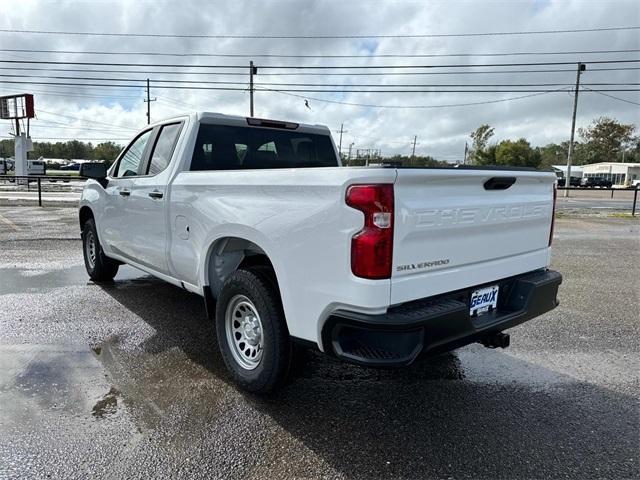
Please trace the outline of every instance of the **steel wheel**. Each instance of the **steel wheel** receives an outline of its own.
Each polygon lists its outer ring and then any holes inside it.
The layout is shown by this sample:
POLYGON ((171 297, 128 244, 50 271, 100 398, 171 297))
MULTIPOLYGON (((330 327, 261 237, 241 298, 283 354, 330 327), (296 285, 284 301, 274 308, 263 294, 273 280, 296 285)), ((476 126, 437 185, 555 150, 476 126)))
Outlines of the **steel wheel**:
POLYGON ((97 249, 94 232, 88 231, 85 238, 85 245, 86 257, 89 264, 90 268, 95 268, 97 249))
POLYGON ((243 295, 236 295, 229 301, 225 315, 225 326, 227 341, 234 360, 245 370, 253 370, 259 365, 262 358, 263 350, 263 329, 259 314, 252 301, 247 297, 243 295))

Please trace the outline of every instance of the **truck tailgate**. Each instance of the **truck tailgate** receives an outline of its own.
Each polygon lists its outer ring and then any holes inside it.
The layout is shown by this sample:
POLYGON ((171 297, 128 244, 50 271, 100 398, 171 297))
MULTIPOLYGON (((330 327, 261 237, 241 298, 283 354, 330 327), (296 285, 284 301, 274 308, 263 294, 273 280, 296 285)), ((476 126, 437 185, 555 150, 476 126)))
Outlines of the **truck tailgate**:
POLYGON ((395 185, 395 215, 391 305, 487 283, 548 266, 550 249, 549 240, 553 208, 554 174, 545 172, 455 169, 399 169, 395 185), (500 189, 514 179, 514 183, 506 189, 500 189))

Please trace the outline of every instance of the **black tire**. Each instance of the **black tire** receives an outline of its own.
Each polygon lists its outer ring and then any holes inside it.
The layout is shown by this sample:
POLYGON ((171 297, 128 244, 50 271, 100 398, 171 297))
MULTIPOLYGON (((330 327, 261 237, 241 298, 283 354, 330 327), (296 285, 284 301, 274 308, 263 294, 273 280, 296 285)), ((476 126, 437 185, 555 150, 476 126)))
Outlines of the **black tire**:
POLYGON ((98 237, 94 219, 90 217, 83 225, 82 232, 83 252, 85 267, 90 278, 94 281, 98 282, 111 281, 116 276, 119 266, 118 262, 106 256, 101 247, 98 237))
POLYGON ((268 267, 256 266, 237 270, 224 283, 216 305, 216 328, 219 346, 224 361, 235 382, 244 390, 254 393, 269 393, 276 389, 286 381, 289 372, 292 354, 292 346, 287 327, 275 278, 268 267), (249 322, 249 333, 260 332, 260 341, 246 336, 246 331, 241 328, 249 322), (252 329, 252 322, 257 322, 259 329, 252 329), (257 345, 249 344, 256 340, 257 345))

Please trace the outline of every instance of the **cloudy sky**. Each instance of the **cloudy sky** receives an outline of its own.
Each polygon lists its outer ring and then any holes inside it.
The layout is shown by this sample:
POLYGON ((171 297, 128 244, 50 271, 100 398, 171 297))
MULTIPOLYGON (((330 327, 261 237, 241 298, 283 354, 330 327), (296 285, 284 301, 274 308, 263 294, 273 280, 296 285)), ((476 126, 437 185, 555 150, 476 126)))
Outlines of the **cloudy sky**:
MULTIPOLYGON (((636 1, 579 1, 565 0, 499 1, 351 1, 347 0, 291 1, 49 1, 3 0, 0 29, 106 33, 238 36, 246 38, 135 37, 68 35, 0 32, 0 60, 30 61, 178 64, 190 67, 146 67, 132 66, 1 63, 0 95, 29 91, 35 94, 38 119, 31 124, 33 140, 77 138, 123 142, 146 123, 143 80, 152 79, 152 121, 194 109, 248 116, 249 96, 246 90, 248 70, 207 68, 211 65, 246 65, 252 58, 258 67, 257 83, 335 84, 340 86, 264 86, 255 95, 255 116, 327 125, 335 132, 344 124, 343 148, 380 148, 385 155, 410 153, 414 134, 418 137, 417 153, 452 161, 461 159, 469 133, 484 122, 496 127, 496 139, 526 137, 534 146, 568 139, 573 98, 568 86, 575 82, 575 65, 491 67, 481 65, 499 63, 587 62, 582 81, 590 89, 637 89, 640 82, 640 63, 598 64, 588 62, 640 58, 640 29, 578 33, 477 36, 436 36, 417 38, 384 38, 380 36, 461 34, 484 32, 519 32, 640 26, 640 3, 636 1), (303 70, 262 68, 268 66, 341 66, 395 65, 385 70, 303 70), (276 92, 263 89, 371 90, 400 83, 423 86, 388 88, 424 92, 276 92), (521 97, 535 92, 503 92, 507 90, 541 89, 562 90, 513 100, 466 106, 451 106, 521 97), (257 39, 245 36, 342 36, 378 36, 373 38, 257 39), (13 82, 118 84, 119 88, 79 85, 73 86, 7 83, 13 82), (161 89, 159 85, 237 88, 233 91, 176 89, 161 89), (480 65, 476 67, 446 67, 431 69, 401 69, 400 65, 453 65, 480 65), (553 52, 561 55, 481 56, 517 52, 553 52), (313 58, 275 58, 260 55, 317 55, 313 58), (98 55, 85 52, 140 52, 136 55, 98 55), (460 89, 492 89, 500 92, 441 92, 460 89), (347 104, 414 107, 429 106, 436 108, 385 108, 347 104), (564 53, 625 49, 622 53, 564 53), (545 87, 504 87, 523 84, 553 84, 545 87), (430 57, 384 57, 380 55, 434 55, 430 57), (51 77, 92 77, 97 80, 73 80, 51 77), (351 75, 355 73, 392 73, 396 75, 351 75), (170 79, 196 83, 158 83, 170 79), (238 54, 246 57, 193 56, 238 54), (351 55, 357 58, 326 58, 332 55, 351 55), (502 85, 498 87, 463 87, 470 85, 502 85), (525 73, 521 70, 564 70, 525 73), (459 87, 434 87, 443 84, 463 85, 459 87), (183 56, 152 55, 148 53, 179 54, 183 56), (421 71, 430 74, 396 74, 421 71), (227 85, 198 82, 232 82, 227 85)), ((639 106, 618 99, 640 102, 640 92, 606 92, 619 100, 586 90, 580 96, 577 125, 584 126, 601 114, 640 125, 639 106)), ((0 136, 5 137, 10 133, 10 122, 0 123, 0 136)))

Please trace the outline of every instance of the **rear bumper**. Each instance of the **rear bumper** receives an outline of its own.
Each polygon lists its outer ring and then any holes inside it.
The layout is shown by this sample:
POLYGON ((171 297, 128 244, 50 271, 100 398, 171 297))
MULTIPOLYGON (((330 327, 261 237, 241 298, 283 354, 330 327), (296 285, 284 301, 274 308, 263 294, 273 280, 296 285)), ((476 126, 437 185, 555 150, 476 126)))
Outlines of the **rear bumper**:
POLYGON ((471 317, 469 311, 470 292, 487 285, 480 285, 448 294, 414 301, 389 308, 386 314, 370 315, 346 311, 336 311, 325 323, 322 333, 324 351, 346 361, 369 366, 399 366, 411 364, 419 355, 429 355, 445 352, 483 339, 536 317, 558 306, 557 291, 563 279, 559 273, 551 270, 541 270, 489 283, 499 285, 498 305, 495 311, 476 317, 471 317))

